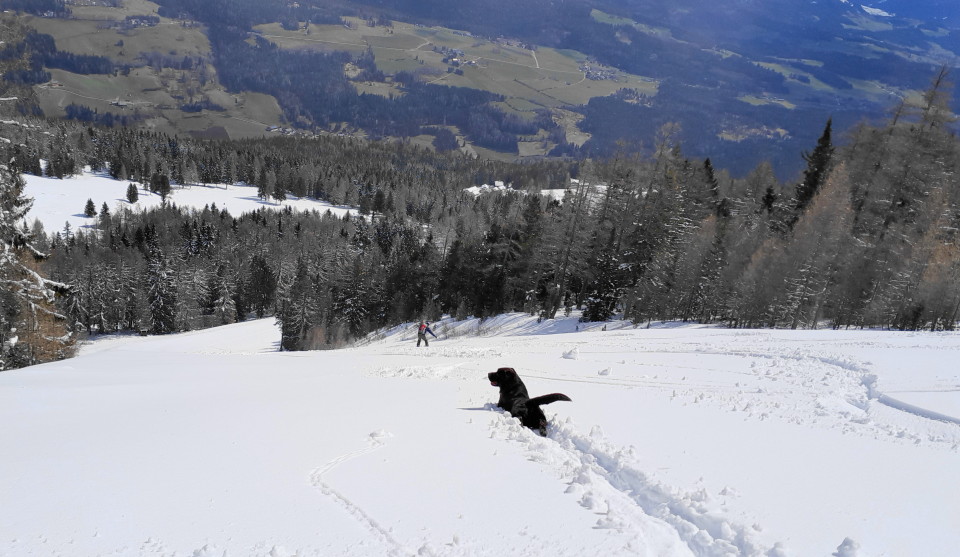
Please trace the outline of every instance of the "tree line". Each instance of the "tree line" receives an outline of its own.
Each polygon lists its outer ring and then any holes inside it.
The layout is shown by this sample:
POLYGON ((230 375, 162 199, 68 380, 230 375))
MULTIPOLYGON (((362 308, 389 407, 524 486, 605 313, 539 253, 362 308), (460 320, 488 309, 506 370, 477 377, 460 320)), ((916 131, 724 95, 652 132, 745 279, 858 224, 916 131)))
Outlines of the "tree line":
POLYGON ((148 211, 102 206, 93 229, 48 231, 39 226, 17 232, 44 256, 36 268, 63 288, 54 312, 76 334, 130 330, 161 334, 242 320, 254 316, 275 316, 281 329, 281 347, 289 351, 339 346, 383 326, 445 314, 482 317, 518 310, 547 319, 581 308, 584 320, 601 321, 617 315, 641 324, 659 320, 694 321, 740 327, 870 327, 954 330, 960 310, 960 193, 953 180, 960 167, 960 144, 952 130, 947 73, 942 70, 918 104, 900 103, 886 123, 853 127, 837 146, 831 121, 803 159, 806 169, 796 183, 781 183, 766 162, 741 179, 684 154, 671 126, 662 127, 653 156, 625 153, 609 159, 518 164, 484 161, 395 142, 365 142, 343 138, 200 141, 129 129, 87 128, 64 121, 8 129, 7 158, 12 172, 76 172, 84 165, 105 170, 140 189, 166 190, 164 206, 148 211), (218 208, 188 209, 176 206, 177 189, 194 183, 254 183, 264 200, 303 195, 359 208, 350 216, 265 209, 238 216, 218 208), (472 195, 465 188, 498 180, 511 184, 505 192, 472 195), (544 190, 565 191, 562 197, 544 195, 544 190))

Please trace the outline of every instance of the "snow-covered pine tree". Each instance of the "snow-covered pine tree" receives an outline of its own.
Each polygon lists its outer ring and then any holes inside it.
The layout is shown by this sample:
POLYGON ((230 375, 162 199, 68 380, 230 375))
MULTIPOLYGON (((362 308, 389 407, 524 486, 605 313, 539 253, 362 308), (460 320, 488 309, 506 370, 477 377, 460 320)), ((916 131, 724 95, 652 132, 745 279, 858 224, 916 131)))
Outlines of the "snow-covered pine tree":
POLYGON ((140 292, 139 275, 136 269, 131 267, 122 261, 118 269, 118 303, 120 314, 119 329, 138 330, 140 326, 141 309, 144 304, 140 292))
POLYGON ((73 175, 77 173, 77 164, 68 142, 67 133, 64 127, 61 125, 57 134, 49 145, 47 167, 47 175, 61 179, 73 175))
POLYGON ((591 271, 592 279, 589 285, 584 302, 584 307, 581 322, 605 321, 611 318, 615 312, 619 301, 622 295, 622 272, 617 255, 611 250, 603 250, 594 257, 591 262, 591 271))
POLYGON ((277 273, 261 255, 255 254, 251 260, 249 272, 244 282, 245 292, 245 299, 258 318, 262 318, 267 314, 275 299, 277 287, 277 273))
POLYGON ((244 286, 242 269, 236 269, 231 276, 231 281, 234 286, 231 292, 231 299, 234 308, 236 321, 239 322, 246 320, 249 312, 249 303, 244 286))
POLYGON ((112 225, 113 220, 108 206, 106 202, 103 202, 100 210, 99 217, 99 223, 98 221, 99 228, 103 233, 108 234, 112 225))
POLYGON ((153 334, 168 334, 176 331, 177 301, 178 294, 174 271, 167 258, 159 249, 155 249, 149 256, 147 277, 148 281, 148 301, 151 326, 150 329, 153 334))
POLYGON ((299 258, 293 276, 289 279, 285 277, 277 313, 277 322, 281 330, 281 350, 293 351, 311 348, 311 346, 305 346, 305 342, 312 327, 316 325, 316 318, 317 308, 308 266, 304 258, 299 258))
POLYGON ((137 187, 134 183, 129 183, 126 193, 126 198, 130 204, 134 204, 138 202, 139 198, 139 193, 137 187))
POLYGON ((84 270, 81 276, 76 277, 71 283, 78 291, 78 298, 81 308, 79 319, 88 332, 95 333, 103 333, 106 327, 105 318, 107 311, 107 300, 109 296, 107 289, 108 276, 105 267, 91 267, 84 270))
POLYGON ((21 177, 8 166, 9 160, 4 160, 0 166, 0 370, 21 367, 68 356, 73 339, 66 329, 64 316, 56 311, 53 303, 56 294, 70 291, 67 285, 46 279, 38 272, 37 263, 46 256, 32 245, 25 219, 33 201, 23 195, 24 182, 21 177))
MULTIPOLYGON (((367 267, 362 258, 350 253, 346 250, 341 250, 337 255, 334 283, 332 290, 332 308, 333 314, 332 323, 338 323, 348 325, 350 334, 356 336, 363 330, 363 326, 371 316, 371 309, 379 306, 383 294, 381 285, 374 279, 373 266, 367 267)), ((372 252, 371 256, 376 258, 376 252, 372 252)))
POLYGON ((237 314, 235 301, 232 292, 235 288, 229 281, 225 265, 218 266, 217 272, 214 278, 216 282, 215 284, 218 295, 213 302, 214 316, 223 324, 235 323, 237 314))
POLYGON ((204 296, 201 302, 202 315, 212 316, 215 323, 222 324, 233 323, 236 319, 236 307, 232 292, 234 288, 228 279, 226 265, 223 261, 218 261, 214 272, 207 274, 204 290, 204 296))
POLYGON ((209 316, 213 314, 208 304, 211 294, 209 281, 212 273, 204 267, 200 267, 193 269, 185 266, 179 270, 179 274, 185 278, 177 283, 181 285, 180 294, 180 299, 182 303, 178 304, 178 321, 184 330, 189 330, 195 327, 204 328, 211 326, 209 316))

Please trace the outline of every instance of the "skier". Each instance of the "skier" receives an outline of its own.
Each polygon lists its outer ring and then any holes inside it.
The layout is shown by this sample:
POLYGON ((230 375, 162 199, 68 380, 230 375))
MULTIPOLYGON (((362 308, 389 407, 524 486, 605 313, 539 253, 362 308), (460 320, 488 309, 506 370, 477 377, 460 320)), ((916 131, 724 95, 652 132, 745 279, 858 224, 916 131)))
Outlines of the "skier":
POLYGON ((419 347, 422 340, 424 342, 425 346, 429 346, 428 340, 426 334, 428 333, 435 338, 437 338, 429 326, 431 324, 428 322, 420 321, 418 328, 417 343, 417 347, 419 347))

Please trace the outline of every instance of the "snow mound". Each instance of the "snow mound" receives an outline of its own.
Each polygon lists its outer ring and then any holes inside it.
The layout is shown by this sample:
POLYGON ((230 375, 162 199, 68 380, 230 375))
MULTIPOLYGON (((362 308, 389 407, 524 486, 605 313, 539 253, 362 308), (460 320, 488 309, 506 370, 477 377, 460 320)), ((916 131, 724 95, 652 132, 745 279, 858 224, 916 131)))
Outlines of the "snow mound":
POLYGON ((836 551, 831 555, 834 557, 858 557, 859 555, 860 545, 855 541, 849 538, 845 538, 842 543, 838 546, 836 551))

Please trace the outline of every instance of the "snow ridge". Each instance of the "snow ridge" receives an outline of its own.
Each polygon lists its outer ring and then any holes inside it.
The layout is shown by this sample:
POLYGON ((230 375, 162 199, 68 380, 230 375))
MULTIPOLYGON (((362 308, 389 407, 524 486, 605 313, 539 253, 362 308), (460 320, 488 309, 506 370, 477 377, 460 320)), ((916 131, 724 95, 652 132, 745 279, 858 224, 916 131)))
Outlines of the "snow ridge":
POLYGON ((486 408, 499 412, 502 417, 491 425, 491 436, 525 444, 530 460, 553 467, 558 475, 568 479, 567 493, 579 498, 580 505, 600 514, 596 527, 635 534, 631 551, 652 555, 694 555, 698 557, 760 556, 768 550, 759 544, 757 528, 730 522, 709 509, 709 497, 705 492, 685 493, 665 486, 648 477, 636 460, 634 447, 619 448, 607 441, 599 427, 595 427, 587 434, 581 433, 571 420, 551 424, 546 440, 522 427, 519 421, 507 415, 490 403, 486 408), (651 540, 651 531, 661 534, 651 540), (676 547, 673 543, 681 543, 686 547, 676 547), (668 542, 675 534, 679 539, 668 542))
POLYGON ((870 400, 875 401, 888 407, 922 418, 954 424, 960 425, 960 418, 953 417, 945 414, 904 402, 878 391, 877 386, 877 375, 870 374, 863 377, 863 385, 867 389, 870 400))
POLYGON ((675 528, 683 540, 696 555, 706 557, 734 555, 761 555, 762 550, 756 539, 756 531, 749 527, 731 522, 711 513, 705 503, 706 494, 681 494, 649 479, 630 458, 631 449, 617 449, 603 439, 602 434, 596 427, 586 436, 565 422, 556 427, 554 438, 567 449, 579 452, 585 468, 601 477, 615 489, 627 495, 648 514, 660 518, 675 528))

